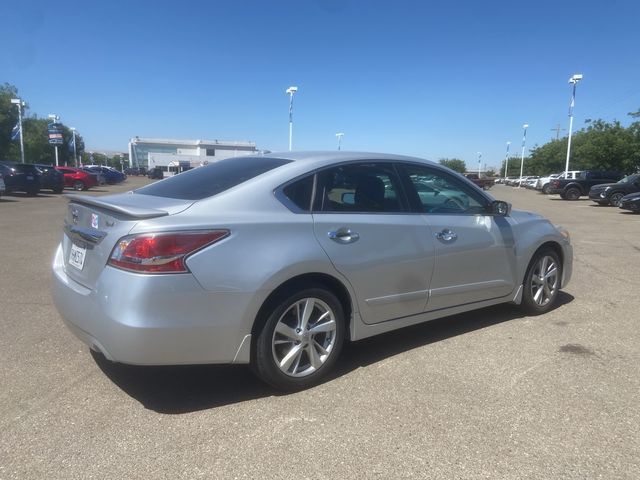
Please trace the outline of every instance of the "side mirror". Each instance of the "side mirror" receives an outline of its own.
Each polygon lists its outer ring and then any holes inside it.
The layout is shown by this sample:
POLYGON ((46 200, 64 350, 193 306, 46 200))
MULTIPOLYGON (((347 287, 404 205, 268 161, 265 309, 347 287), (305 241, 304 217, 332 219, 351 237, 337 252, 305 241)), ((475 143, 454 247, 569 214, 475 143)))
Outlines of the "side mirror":
POLYGON ((491 213, 496 216, 500 216, 504 217, 509 215, 511 211, 511 204, 503 201, 496 200, 492 202, 491 207, 491 213))

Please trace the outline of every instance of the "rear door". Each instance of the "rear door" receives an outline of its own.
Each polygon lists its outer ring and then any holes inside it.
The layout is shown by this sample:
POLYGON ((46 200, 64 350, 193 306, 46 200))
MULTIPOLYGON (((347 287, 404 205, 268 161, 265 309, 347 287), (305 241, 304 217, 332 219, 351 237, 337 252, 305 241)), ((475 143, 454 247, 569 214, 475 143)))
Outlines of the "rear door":
POLYGON ((363 321, 370 324, 422 313, 428 300, 428 290, 434 264, 434 241, 427 226, 419 216, 410 213, 395 167, 391 164, 373 163, 354 163, 330 168, 317 174, 316 197, 313 212, 315 236, 337 270, 347 278, 356 294, 358 305, 363 321))

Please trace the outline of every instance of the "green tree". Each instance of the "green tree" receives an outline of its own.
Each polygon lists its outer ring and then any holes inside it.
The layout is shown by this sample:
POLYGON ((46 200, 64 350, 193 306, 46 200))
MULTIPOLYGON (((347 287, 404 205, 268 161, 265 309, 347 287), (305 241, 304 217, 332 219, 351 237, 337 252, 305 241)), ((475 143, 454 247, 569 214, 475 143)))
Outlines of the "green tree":
POLYGON ((466 165, 464 161, 459 159, 454 158, 448 159, 450 158, 443 158, 439 160, 439 164, 440 164, 457 172, 462 173, 466 172, 466 165))

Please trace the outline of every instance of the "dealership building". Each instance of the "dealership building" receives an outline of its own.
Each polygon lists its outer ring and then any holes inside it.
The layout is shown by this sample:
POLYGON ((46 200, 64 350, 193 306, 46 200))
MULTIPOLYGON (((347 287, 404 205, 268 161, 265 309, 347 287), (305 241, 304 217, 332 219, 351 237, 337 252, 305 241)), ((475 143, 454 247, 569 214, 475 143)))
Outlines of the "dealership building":
POLYGON ((159 167, 165 172, 176 172, 203 165, 227 158, 258 153, 254 142, 240 141, 200 140, 181 140, 133 137, 129 143, 129 166, 134 167, 143 167, 149 169, 159 167))

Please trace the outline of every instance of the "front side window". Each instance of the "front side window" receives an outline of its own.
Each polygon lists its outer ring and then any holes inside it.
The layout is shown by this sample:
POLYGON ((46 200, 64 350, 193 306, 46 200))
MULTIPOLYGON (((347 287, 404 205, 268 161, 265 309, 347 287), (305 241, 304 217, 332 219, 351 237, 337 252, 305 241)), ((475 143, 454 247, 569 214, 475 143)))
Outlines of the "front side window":
POLYGON ((420 165, 404 165, 403 168, 417 194, 420 205, 424 213, 445 214, 471 214, 486 213, 485 201, 467 186, 441 171, 420 165))
POLYGON ((405 211, 401 197, 400 182, 392 165, 384 164, 366 163, 368 164, 351 164, 334 167, 318 173, 318 182, 314 207, 315 212, 347 212, 370 213, 395 213, 405 211))

